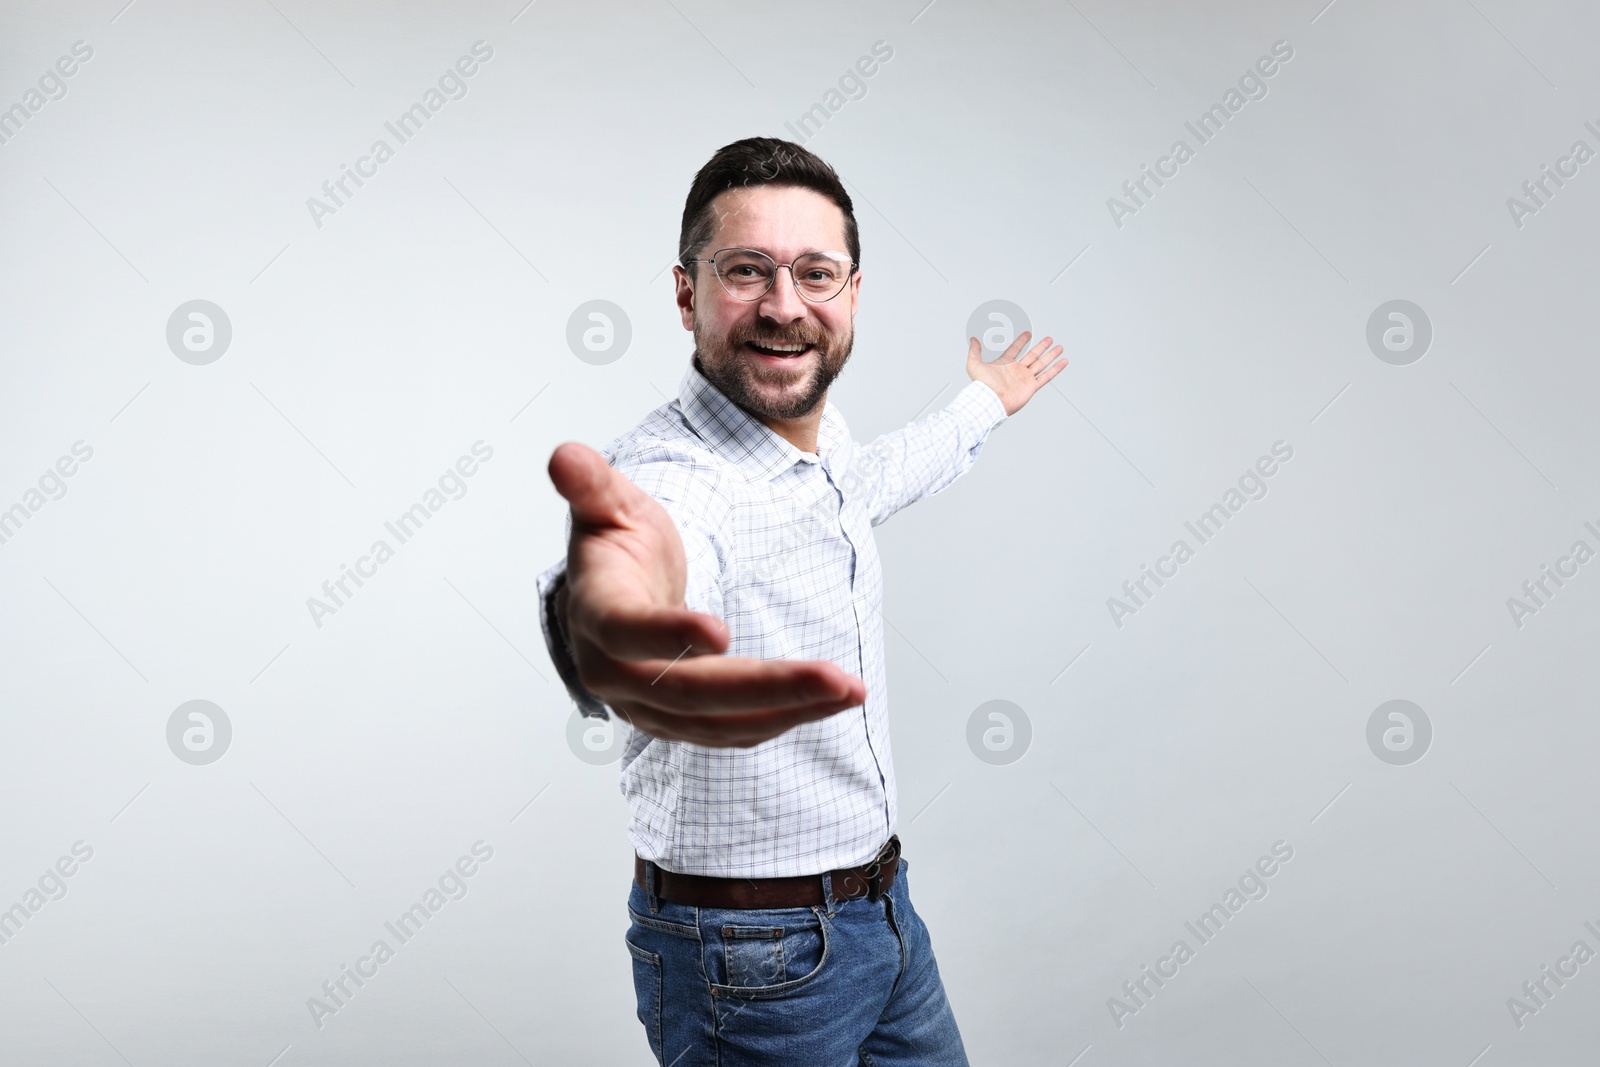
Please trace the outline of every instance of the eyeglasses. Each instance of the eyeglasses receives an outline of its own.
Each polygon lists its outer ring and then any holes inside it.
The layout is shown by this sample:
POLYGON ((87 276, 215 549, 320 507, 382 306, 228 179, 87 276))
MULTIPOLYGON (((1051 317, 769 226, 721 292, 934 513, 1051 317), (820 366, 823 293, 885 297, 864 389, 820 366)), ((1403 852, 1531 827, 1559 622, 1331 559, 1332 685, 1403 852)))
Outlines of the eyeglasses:
POLYGON ((847 254, 827 251, 810 252, 787 264, 779 264, 760 250, 741 248, 726 248, 716 252, 711 259, 690 259, 690 263, 711 263, 724 290, 736 299, 747 302, 758 300, 770 291, 775 281, 777 268, 788 267, 798 295, 811 302, 820 303, 833 299, 841 292, 858 266, 847 254))

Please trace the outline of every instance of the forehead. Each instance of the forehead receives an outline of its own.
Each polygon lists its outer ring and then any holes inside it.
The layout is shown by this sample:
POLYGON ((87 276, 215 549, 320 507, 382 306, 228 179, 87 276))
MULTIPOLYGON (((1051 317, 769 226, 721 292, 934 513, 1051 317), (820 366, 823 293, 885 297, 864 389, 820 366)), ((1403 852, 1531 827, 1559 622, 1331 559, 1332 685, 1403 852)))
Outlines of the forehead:
POLYGON ((746 189, 732 189, 719 194, 711 203, 719 218, 708 253, 724 247, 749 247, 767 251, 781 258, 790 257, 816 250, 846 251, 843 212, 832 200, 810 189, 791 186, 764 185, 746 189))

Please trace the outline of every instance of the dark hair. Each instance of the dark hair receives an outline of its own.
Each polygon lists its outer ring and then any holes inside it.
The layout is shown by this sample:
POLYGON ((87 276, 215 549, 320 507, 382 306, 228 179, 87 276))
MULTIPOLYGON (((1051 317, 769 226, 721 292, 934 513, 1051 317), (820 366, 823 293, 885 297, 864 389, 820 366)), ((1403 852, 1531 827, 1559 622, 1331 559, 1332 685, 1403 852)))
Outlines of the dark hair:
POLYGON ((843 213, 846 244, 851 260, 860 263, 859 234, 851 199, 833 168, 819 157, 795 143, 777 138, 755 137, 734 142, 719 149, 697 173, 690 188, 682 218, 679 247, 680 265, 693 275, 690 261, 702 252, 713 236, 719 216, 711 201, 729 189, 769 185, 792 186, 810 189, 830 199, 843 213))

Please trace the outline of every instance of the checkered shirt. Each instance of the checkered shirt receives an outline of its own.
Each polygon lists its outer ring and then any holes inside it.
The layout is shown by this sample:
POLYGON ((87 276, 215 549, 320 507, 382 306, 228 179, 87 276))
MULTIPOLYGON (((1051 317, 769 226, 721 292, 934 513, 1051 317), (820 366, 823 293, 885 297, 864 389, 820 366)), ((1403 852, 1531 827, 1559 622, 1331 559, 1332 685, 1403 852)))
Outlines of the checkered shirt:
MULTIPOLYGON (((611 727, 624 733, 619 785, 630 809, 630 837, 638 854, 670 871, 725 877, 772 877, 809 874, 870 862, 897 827, 897 797, 890 749, 880 561, 871 529, 907 505, 943 490, 972 465, 990 431, 1007 417, 997 394, 984 383, 970 381, 948 406, 864 446, 855 443, 835 405, 825 403, 815 454, 801 451, 725 397, 690 364, 677 399, 658 408, 602 450, 609 463, 662 505, 680 530, 687 563, 686 607, 724 619, 731 635, 727 656, 828 661, 865 681, 866 703, 744 749, 658 739, 615 718, 611 727)), ((538 577, 541 629, 559 674, 583 715, 610 719, 606 705, 582 686, 553 616, 553 600, 566 566, 564 558, 538 577)))

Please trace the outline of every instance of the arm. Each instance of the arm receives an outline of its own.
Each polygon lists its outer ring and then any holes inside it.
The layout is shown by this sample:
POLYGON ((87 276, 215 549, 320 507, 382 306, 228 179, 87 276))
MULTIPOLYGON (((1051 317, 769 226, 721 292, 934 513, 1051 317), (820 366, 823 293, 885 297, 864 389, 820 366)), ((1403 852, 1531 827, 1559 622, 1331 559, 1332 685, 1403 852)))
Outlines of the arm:
POLYGON ((692 486, 673 500, 678 517, 590 448, 567 442, 554 451, 548 469, 557 491, 571 504, 571 529, 566 560, 566 593, 559 590, 554 567, 540 584, 543 617, 553 656, 565 654, 576 684, 636 728, 655 737, 718 747, 752 747, 798 726, 862 704, 866 685, 828 661, 767 660, 723 656, 732 635, 720 618, 690 605, 720 611, 720 587, 705 575, 720 567, 716 514, 707 519, 695 507, 699 491, 716 498, 714 478, 688 479, 695 457, 634 471, 648 485, 654 470, 664 479, 651 487, 663 492, 674 477, 692 486), (696 547, 698 576, 692 578, 683 531, 695 542, 695 522, 703 522, 711 534, 696 547))
POLYGON ((998 397, 989 386, 975 381, 968 384, 949 405, 900 430, 886 433, 855 451, 848 469, 842 474, 841 487, 847 496, 859 491, 873 526, 879 525, 903 507, 941 491, 972 466, 991 430, 1007 417, 998 397))
MULTIPOLYGON (((659 447, 631 454, 614 463, 612 467, 661 505, 673 520, 682 543, 687 571, 683 602, 689 609, 720 617, 722 613, 721 560, 726 547, 724 533, 729 506, 717 482, 689 477, 694 458, 659 447)), ((584 717, 609 718, 607 704, 583 684, 578 675, 568 615, 570 592, 567 580, 567 561, 564 557, 538 577, 541 630, 557 672, 584 717)), ((572 539, 572 517, 569 511, 566 527, 567 539, 572 539)))
POLYGON ((604 702, 586 688, 579 680, 571 644, 567 619, 567 588, 566 561, 565 557, 538 577, 537 583, 541 630, 551 659, 561 680, 580 711, 586 717, 609 718, 609 712, 604 702))
POLYGON ((979 340, 970 337, 966 370, 973 381, 945 408, 901 430, 882 435, 857 452, 840 482, 845 495, 860 491, 874 527, 908 504, 942 491, 973 464, 991 429, 1026 405, 1029 399, 1068 365, 1065 359, 1056 362, 1062 346, 1051 348, 1048 336, 1025 354, 1021 350, 1032 335, 1025 331, 993 363, 982 360, 979 340))

